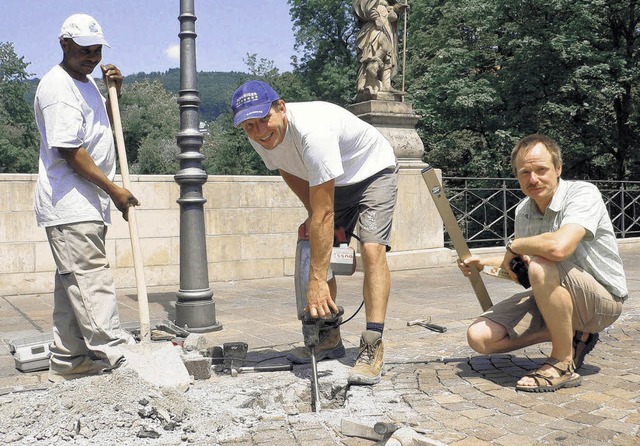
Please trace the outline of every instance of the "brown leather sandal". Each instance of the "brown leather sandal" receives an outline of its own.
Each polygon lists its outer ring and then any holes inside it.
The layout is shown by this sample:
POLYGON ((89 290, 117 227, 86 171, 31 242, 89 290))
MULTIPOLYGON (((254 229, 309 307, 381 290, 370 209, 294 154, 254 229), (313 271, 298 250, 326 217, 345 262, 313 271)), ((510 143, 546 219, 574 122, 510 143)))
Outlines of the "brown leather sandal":
POLYGON ((560 372, 560 376, 553 376, 547 371, 538 370, 524 376, 532 378, 536 384, 535 386, 516 385, 516 390, 528 392, 553 392, 562 388, 568 388, 580 386, 582 377, 575 372, 575 368, 573 361, 569 363, 562 362, 552 358, 548 358, 544 361, 560 372))

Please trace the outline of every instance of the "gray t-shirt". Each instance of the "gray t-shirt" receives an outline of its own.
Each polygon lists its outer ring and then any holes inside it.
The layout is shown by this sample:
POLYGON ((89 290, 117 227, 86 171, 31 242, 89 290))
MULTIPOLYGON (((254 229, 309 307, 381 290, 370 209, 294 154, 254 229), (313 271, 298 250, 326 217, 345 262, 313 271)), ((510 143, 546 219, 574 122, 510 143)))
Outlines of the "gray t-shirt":
POLYGON ((571 223, 580 225, 586 230, 586 234, 568 260, 582 268, 590 274, 613 295, 623 297, 628 294, 625 275, 613 226, 600 192, 595 185, 582 181, 567 181, 560 179, 559 185, 544 215, 540 214, 533 200, 527 197, 517 206, 515 224, 515 237, 527 237, 556 231, 561 227, 571 223))
POLYGON ((80 177, 70 165, 61 157, 57 148, 85 148, 97 166, 112 182, 115 175, 115 150, 112 132, 105 105, 105 101, 92 78, 87 76, 88 82, 85 83, 72 79, 58 64, 43 77, 38 86, 34 102, 36 121, 41 137, 39 171, 35 194, 35 209, 38 226, 50 226, 87 221, 103 221, 110 225, 110 198, 107 193, 92 183, 80 177))
POLYGON ((327 102, 286 103, 288 124, 285 136, 281 144, 271 150, 267 150, 255 142, 250 140, 251 144, 263 160, 267 168, 273 170, 280 169, 309 182, 309 186, 316 186, 334 179, 336 187, 358 183, 387 168, 396 166, 396 158, 391 145, 377 129, 341 107, 327 102))

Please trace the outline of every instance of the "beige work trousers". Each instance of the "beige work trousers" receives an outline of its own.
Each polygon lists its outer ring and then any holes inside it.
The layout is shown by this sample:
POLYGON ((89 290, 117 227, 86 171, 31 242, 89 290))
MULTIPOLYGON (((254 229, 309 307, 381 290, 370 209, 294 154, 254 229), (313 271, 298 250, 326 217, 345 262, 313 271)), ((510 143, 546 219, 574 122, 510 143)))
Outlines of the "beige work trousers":
POLYGON ((123 344, 132 344, 136 342, 129 333, 121 329, 114 282, 105 250, 106 225, 101 221, 66 224, 46 228, 46 232, 57 268, 55 279, 53 325, 54 342, 50 347, 51 353, 50 370, 58 374, 95 373, 115 367, 123 357, 120 347, 123 344))

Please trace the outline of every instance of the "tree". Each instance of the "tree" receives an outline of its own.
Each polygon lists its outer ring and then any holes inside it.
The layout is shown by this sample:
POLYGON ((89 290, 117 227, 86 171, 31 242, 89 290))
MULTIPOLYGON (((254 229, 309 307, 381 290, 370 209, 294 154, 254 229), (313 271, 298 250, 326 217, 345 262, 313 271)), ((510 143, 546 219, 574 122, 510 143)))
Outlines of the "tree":
POLYGON ((542 132, 554 137, 564 149, 565 174, 576 177, 631 179, 638 176, 638 161, 637 148, 640 144, 638 129, 639 24, 640 8, 634 0, 588 1, 551 0, 547 2, 511 0, 463 0, 458 2, 415 0, 412 4, 409 32, 408 91, 417 112, 423 116, 419 129, 425 144, 427 161, 447 170, 446 175, 471 176, 509 176, 509 153, 515 141, 529 133, 542 132))
POLYGON ((205 135, 202 152, 205 157, 203 161, 203 167, 208 174, 225 175, 273 175, 277 172, 272 172, 267 169, 259 156, 251 146, 243 130, 233 126, 231 113, 220 117, 216 122, 210 124, 209 133, 205 135))
MULTIPOLYGON (((198 86, 200 101, 200 115, 202 120, 208 122, 216 120, 222 113, 226 113, 229 100, 233 92, 241 80, 246 78, 246 73, 232 72, 198 72, 198 86)), ((180 88, 180 70, 176 68, 170 69, 165 72, 139 73, 126 76, 125 80, 125 84, 130 84, 139 83, 145 81, 160 81, 167 91, 177 95, 180 88)))
POLYGON ((32 173, 37 172, 39 154, 38 135, 31 106, 24 100, 24 96, 30 90, 26 78, 32 75, 26 72, 29 63, 24 62, 24 58, 16 55, 13 44, 9 42, 4 43, 0 42, 0 172, 7 173, 32 173))
POLYGON ((120 104, 124 137, 128 160, 132 173, 145 174, 173 174, 179 170, 179 163, 175 160, 171 161, 179 152, 176 141, 176 136, 179 130, 180 122, 179 109, 176 103, 176 96, 168 92, 158 80, 151 81, 145 80, 139 83, 129 84, 125 83, 123 87, 123 94, 120 104))
POLYGON ((329 101, 341 105, 352 103, 355 97, 356 63, 356 54, 355 39, 357 31, 357 24, 350 1, 336 0, 287 0, 291 7, 290 14, 293 21, 296 41, 295 49, 302 53, 301 59, 293 58, 294 71, 304 83, 308 91, 312 93, 315 99, 329 101))

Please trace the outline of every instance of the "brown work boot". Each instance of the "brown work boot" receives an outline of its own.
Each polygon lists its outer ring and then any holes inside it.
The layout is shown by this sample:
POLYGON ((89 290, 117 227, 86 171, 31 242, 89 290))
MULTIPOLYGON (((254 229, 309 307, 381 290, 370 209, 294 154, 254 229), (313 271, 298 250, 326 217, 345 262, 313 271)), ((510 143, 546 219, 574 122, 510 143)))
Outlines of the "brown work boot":
MULTIPOLYGON (((341 339, 340 328, 336 327, 321 334, 320 344, 315 348, 316 361, 327 359, 335 359, 344 357, 346 352, 341 339)), ((312 363, 310 349, 306 346, 296 348, 292 353, 287 354, 287 359, 293 363, 298 364, 305 364, 312 363)))
POLYGON ((348 383, 354 385, 372 385, 377 383, 381 380, 384 361, 384 347, 381 333, 370 330, 365 330, 362 334, 360 342, 360 349, 356 363, 352 369, 348 378, 348 383))

